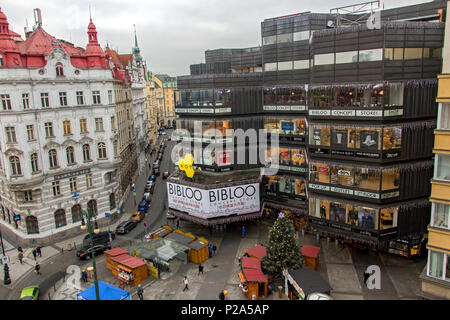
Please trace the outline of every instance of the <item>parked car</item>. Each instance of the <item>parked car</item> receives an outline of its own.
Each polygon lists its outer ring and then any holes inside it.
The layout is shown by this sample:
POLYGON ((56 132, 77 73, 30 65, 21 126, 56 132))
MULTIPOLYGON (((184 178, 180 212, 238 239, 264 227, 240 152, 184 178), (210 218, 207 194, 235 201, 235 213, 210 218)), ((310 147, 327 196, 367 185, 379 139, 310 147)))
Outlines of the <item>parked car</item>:
POLYGON ((150 175, 148 178, 148 181, 153 181, 153 183, 156 179, 157 178, 156 175, 152 175, 154 174, 150 175))
POLYGON ((38 300, 40 289, 38 285, 31 285, 33 286, 29 286, 22 289, 20 297, 20 300, 38 300))
POLYGON ((163 153, 160 153, 159 152, 158 157, 157 159, 161 161, 162 161, 163 157, 163 153))
MULTIPOLYGON (((104 231, 106 232, 101 232, 97 234, 94 234, 92 235, 94 244, 103 244, 111 242, 109 238, 111 233, 111 240, 115 240, 115 236, 114 232, 110 231, 112 232, 104 231)), ((90 245, 90 236, 88 235, 86 235, 83 240, 83 246, 87 246, 90 245)))
POLYGON ((147 201, 141 201, 138 206, 138 211, 142 211, 147 212, 149 207, 149 205, 147 201))
POLYGON ((130 218, 130 221, 134 221, 138 222, 142 221, 145 216, 145 211, 135 211, 130 218))
MULTIPOLYGON (((90 245, 84 247, 77 252, 77 257, 83 260, 88 259, 90 259, 92 255, 92 249, 90 245)), ((106 250, 112 249, 110 248, 112 247, 108 244, 96 244, 93 246, 94 254, 97 255, 102 253, 106 250)))
POLYGON ((138 222, 132 221, 124 221, 118 225, 116 229, 116 233, 121 234, 125 234, 127 233, 136 227, 137 223, 138 222))
POLYGON ((152 197, 149 191, 148 193, 144 193, 143 197, 141 201, 147 201, 145 202, 150 203, 152 201, 152 197))
POLYGON ((163 179, 167 179, 169 175, 169 171, 168 173, 167 171, 163 173, 162 178, 163 179))
POLYGON ((159 168, 160 162, 159 160, 155 160, 157 161, 153 162, 152 167, 155 168, 159 168))

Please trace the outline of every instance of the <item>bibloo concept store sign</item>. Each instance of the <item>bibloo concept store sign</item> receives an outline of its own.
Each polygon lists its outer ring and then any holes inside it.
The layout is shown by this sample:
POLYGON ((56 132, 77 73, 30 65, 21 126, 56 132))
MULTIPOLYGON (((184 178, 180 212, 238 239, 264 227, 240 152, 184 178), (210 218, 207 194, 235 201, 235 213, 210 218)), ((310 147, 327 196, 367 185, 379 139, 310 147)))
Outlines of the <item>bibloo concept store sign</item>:
POLYGON ((206 219, 237 214, 244 214, 258 212, 260 211, 260 203, 259 184, 257 183, 211 189, 207 190, 169 182, 167 183, 168 199, 168 204, 169 208, 188 213, 193 216, 206 219))

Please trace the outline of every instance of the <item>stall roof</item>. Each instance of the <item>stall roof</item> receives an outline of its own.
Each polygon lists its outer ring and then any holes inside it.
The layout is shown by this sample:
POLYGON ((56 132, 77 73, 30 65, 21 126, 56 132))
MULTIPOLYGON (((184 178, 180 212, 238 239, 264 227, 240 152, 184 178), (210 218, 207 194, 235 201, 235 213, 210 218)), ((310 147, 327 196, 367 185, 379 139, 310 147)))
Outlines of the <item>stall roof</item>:
POLYGON ((175 241, 178 243, 189 246, 190 241, 191 242, 195 240, 194 239, 190 237, 184 235, 177 232, 172 232, 163 239, 166 239, 175 241))
POLYGON ((135 245, 130 248, 130 252, 138 251, 139 257, 146 259, 152 260, 159 259, 168 262, 180 253, 185 251, 190 248, 172 240, 166 240, 166 238, 156 238, 149 241, 145 242, 135 245))
MULTIPOLYGON (((128 291, 123 290, 110 284, 106 283, 102 281, 98 281, 99 293, 100 300, 128 300, 130 295, 128 291)), ((95 285, 92 286, 85 290, 77 294, 77 300, 96 300, 95 285)))
POLYGON ((172 232, 172 231, 169 230, 165 228, 161 228, 157 230, 153 233, 156 235, 160 237, 164 237, 168 234, 172 232))
POLYGON ((130 268, 134 269, 146 264, 142 259, 128 255, 129 254, 124 255, 126 254, 110 258, 112 260, 130 268))
POLYGON ((267 278, 264 275, 261 270, 253 269, 249 269, 245 268, 242 272, 243 272, 244 276, 248 283, 249 282, 267 282, 267 278))
POLYGON ((204 247, 208 245, 206 242, 201 241, 197 239, 192 243, 188 244, 189 247, 194 250, 199 250, 204 247))
POLYGON ((310 257, 315 258, 318 256, 320 249, 321 248, 307 245, 303 245, 301 248, 301 252, 302 256, 310 257))
POLYGON ((266 251, 265 247, 264 247, 260 245, 257 245, 245 252, 251 256, 255 257, 260 260, 266 255, 266 251))
POLYGON ((242 259, 242 268, 254 269, 261 270, 261 264, 260 260, 254 258, 244 257, 242 259))
POLYGON ((121 248, 115 248, 108 250, 103 253, 110 255, 109 256, 113 257, 125 254, 127 254, 129 253, 125 250, 121 248))
POLYGON ((298 285, 304 291, 305 295, 309 295, 311 293, 326 293, 332 290, 328 282, 322 277, 320 273, 308 267, 304 267, 296 270, 289 270, 288 272, 290 275, 298 285))

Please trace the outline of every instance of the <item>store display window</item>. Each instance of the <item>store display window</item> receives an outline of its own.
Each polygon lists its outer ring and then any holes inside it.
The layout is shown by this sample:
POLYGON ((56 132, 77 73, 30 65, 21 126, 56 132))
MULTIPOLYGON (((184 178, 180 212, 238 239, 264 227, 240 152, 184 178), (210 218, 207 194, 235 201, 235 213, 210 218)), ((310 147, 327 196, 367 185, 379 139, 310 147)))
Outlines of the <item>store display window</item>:
POLYGON ((354 186, 360 189, 374 191, 380 191, 380 182, 381 174, 379 170, 377 170, 366 168, 356 168, 355 170, 354 181, 354 186))
POLYGON ((333 93, 333 89, 329 88, 314 88, 309 91, 309 106, 320 107, 328 107, 333 104, 332 103, 334 94, 333 93))
POLYGON ((217 129, 221 136, 231 136, 233 135, 232 128, 233 130, 232 121, 228 120, 224 120, 226 121, 216 121, 215 125, 217 129))
POLYGON ((329 217, 330 206, 330 202, 326 200, 322 200, 318 198, 311 197, 309 200, 310 203, 309 208, 309 215, 317 218, 324 219, 328 219, 329 217))
MULTIPOLYGON (((306 105, 306 90, 303 88, 294 88, 290 90, 291 100, 291 105, 299 105, 303 106, 306 105)), ((308 63, 308 60, 304 60, 307 61, 308 63)), ((295 66, 295 61, 294 64, 295 66)))
POLYGON ((271 195, 275 195, 278 194, 278 190, 279 186, 280 178, 279 176, 268 176, 266 181, 268 182, 265 184, 265 188, 266 192, 269 192, 273 194, 271 195))
POLYGON ((279 148, 271 147, 267 147, 266 151, 265 162, 268 163, 278 164, 279 162, 279 148))
POLYGON ((380 210, 380 230, 383 230, 392 228, 397 227, 398 213, 398 207, 394 207, 392 208, 385 208, 380 210))
POLYGON ((378 214, 377 209, 370 208, 366 207, 360 207, 362 206, 358 207, 357 206, 358 218, 358 226, 361 227, 369 229, 377 230, 378 218, 378 214))
POLYGON ((333 147, 346 148, 354 148, 355 146, 355 132, 353 128, 341 127, 336 126, 331 128, 331 144, 333 147))
POLYGON ((383 130, 383 150, 385 150, 400 149, 402 145, 402 129, 399 125, 394 127, 384 127, 383 130))
POLYGON ((357 97, 356 93, 356 89, 354 88, 348 87, 350 88, 338 88, 334 89, 334 106, 337 107, 351 107, 355 105, 356 105, 356 101, 357 97))
POLYGON ((399 189, 400 181, 400 170, 397 168, 393 168, 389 169, 386 169, 382 170, 382 189, 383 191, 388 190, 399 189))
POLYGON ((347 220, 347 224, 354 226, 358 226, 358 213, 357 208, 356 208, 352 205, 347 204, 346 207, 347 220))
POLYGON ((305 166, 306 162, 305 151, 304 149, 290 149, 291 163, 292 166, 301 167, 301 166, 305 166))
POLYGON ((233 164, 233 151, 231 150, 223 150, 225 151, 221 151, 217 152, 217 157, 216 162, 218 165, 219 166, 228 166, 233 164))
POLYGON ((215 90, 215 106, 220 107, 231 107, 232 103, 232 99, 231 90, 229 89, 218 89, 220 90, 215 90))
POLYGON ((274 133, 278 132, 278 128, 279 122, 277 119, 273 118, 265 118, 264 121, 264 129, 269 133, 273 132, 274 133))
POLYGON ((318 125, 314 124, 316 125, 310 125, 310 133, 309 135, 310 145, 325 146, 330 146, 330 134, 331 130, 330 126, 326 125, 318 125))
POLYGON ((330 181, 332 185, 336 185, 344 187, 350 187, 354 185, 354 168, 349 166, 333 165, 331 167, 330 181))
POLYGON ((276 103, 276 92, 277 92, 275 88, 264 88, 263 93, 264 105, 275 105, 276 103))
POLYGON ((346 223, 346 205, 342 203, 336 202, 330 202, 329 216, 329 220, 335 222, 346 223))
POLYGON ((323 163, 311 162, 310 167, 310 182, 316 183, 320 183, 329 184, 330 182, 330 168, 328 164, 323 163))
POLYGON ((280 147, 279 150, 279 163, 282 165, 289 165, 290 155, 289 149, 287 148, 280 147))
POLYGON ((381 128, 372 128, 369 127, 365 128, 356 128, 356 140, 355 147, 356 149, 365 150, 377 151, 381 150, 381 128))
POLYGON ((403 106, 404 90, 404 85, 402 84, 396 84, 389 86, 385 86, 385 98, 384 105, 387 106, 403 106))

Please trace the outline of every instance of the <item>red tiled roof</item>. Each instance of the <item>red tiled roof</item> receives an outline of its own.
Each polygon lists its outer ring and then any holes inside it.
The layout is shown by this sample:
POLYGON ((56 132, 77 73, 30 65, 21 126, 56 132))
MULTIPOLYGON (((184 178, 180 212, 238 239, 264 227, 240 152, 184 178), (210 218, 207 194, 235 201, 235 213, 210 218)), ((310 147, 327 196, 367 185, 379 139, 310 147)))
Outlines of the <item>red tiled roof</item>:
POLYGON ((246 253, 260 260, 266 255, 266 251, 265 247, 264 247, 260 245, 256 245, 256 246, 246 251, 246 253))
POLYGON ((108 250, 103 253, 110 255, 111 257, 115 257, 123 254, 127 254, 129 253, 125 250, 121 248, 115 248, 108 250))
POLYGON ((268 281, 266 277, 264 275, 261 270, 253 269, 243 269, 243 272, 244 276, 248 282, 266 282, 268 281))
POLYGON ((132 63, 133 59, 133 55, 131 54, 119 54, 118 56, 121 63, 123 67, 125 67, 132 63))
POLYGON ((144 265, 146 265, 146 264, 142 259, 128 255, 129 254, 123 254, 115 257, 113 257, 110 259, 121 264, 132 269, 134 269, 144 265))
POLYGON ((320 249, 321 248, 307 245, 303 245, 301 248, 301 252, 302 256, 310 257, 315 258, 318 256, 320 249))

